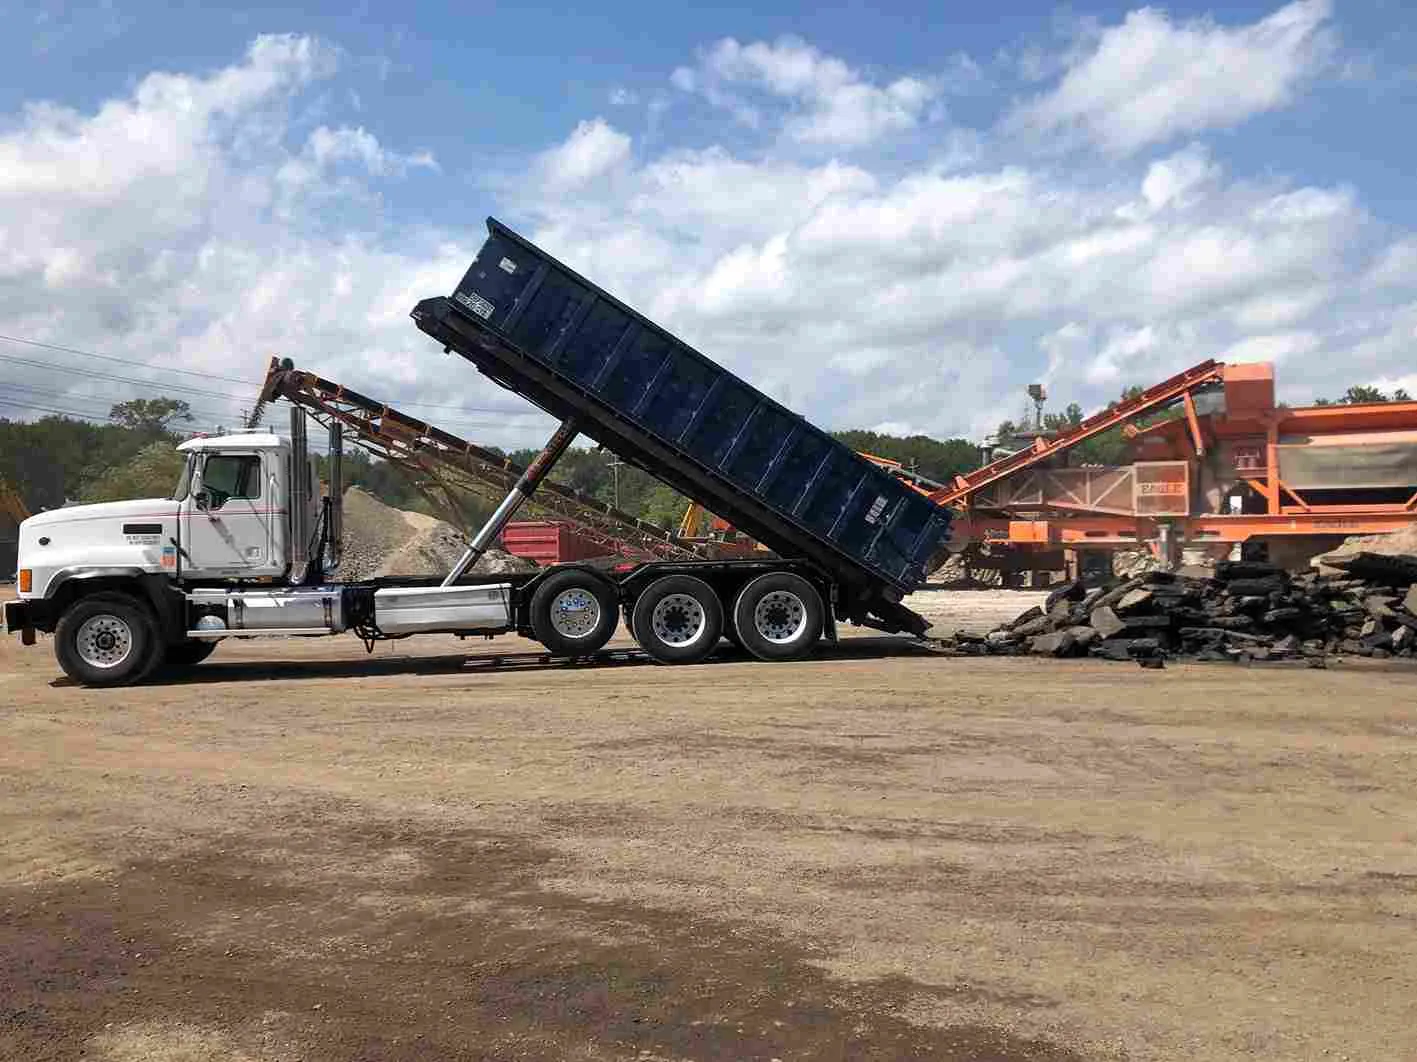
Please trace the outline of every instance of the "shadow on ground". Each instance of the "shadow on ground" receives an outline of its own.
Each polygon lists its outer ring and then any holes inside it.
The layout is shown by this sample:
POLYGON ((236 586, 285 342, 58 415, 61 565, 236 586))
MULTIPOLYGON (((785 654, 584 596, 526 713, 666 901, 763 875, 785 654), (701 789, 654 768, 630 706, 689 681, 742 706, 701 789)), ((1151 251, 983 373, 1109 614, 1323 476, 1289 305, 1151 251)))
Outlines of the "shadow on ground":
POLYGON ((277 1030, 282 1056, 319 1060, 588 1059, 762 1060, 931 1059, 977 1062, 1079 1062, 1070 1050, 976 1025, 925 1029, 900 1017, 909 1000, 971 992, 898 980, 855 985, 832 980, 814 963, 810 946, 737 925, 630 905, 593 903, 541 887, 537 879, 556 873, 557 856, 518 839, 482 832, 432 833, 405 823, 350 830, 348 808, 285 817, 269 835, 228 836, 178 859, 137 863, 108 878, 0 891, 0 1057, 42 1062, 88 1055, 114 1030, 155 1022, 216 1031, 239 1049, 231 1057, 265 1057, 277 1030))
MULTIPOLYGON (((142 684, 146 686, 175 686, 263 680, 294 680, 490 672, 517 672, 541 669, 569 669, 660 666, 638 647, 606 649, 592 658, 558 658, 541 651, 395 656, 338 657, 327 659, 262 659, 222 660, 220 647, 211 659, 196 667, 178 671, 158 671, 142 684)), ((834 645, 821 645, 809 660, 878 659, 894 656, 931 654, 927 644, 902 636, 866 636, 844 639, 834 645)), ((747 653, 725 642, 710 658, 694 667, 753 661, 747 653)), ((62 675, 49 683, 55 688, 77 685, 62 675)))

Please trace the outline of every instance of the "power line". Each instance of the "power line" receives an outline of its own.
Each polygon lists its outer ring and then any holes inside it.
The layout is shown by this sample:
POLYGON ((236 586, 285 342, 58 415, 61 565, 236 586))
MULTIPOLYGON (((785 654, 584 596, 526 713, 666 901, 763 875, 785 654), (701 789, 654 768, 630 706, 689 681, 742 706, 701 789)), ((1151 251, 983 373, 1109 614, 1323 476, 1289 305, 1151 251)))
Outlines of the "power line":
POLYGON ((76 375, 119 382, 130 385, 157 386, 165 390, 228 399, 237 398, 229 393, 212 391, 164 381, 134 380, 130 377, 125 377, 67 366, 58 366, 37 361, 0 354, 0 361, 30 366, 66 375, 76 375))
MULTIPOLYGON (((10 406, 22 409, 63 416, 102 424, 109 423, 108 418, 97 414, 36 404, 4 399, 0 399, 0 405, 10 406)), ((199 425, 203 427, 213 427, 220 426, 216 420, 209 424, 199 425)))
MULTIPOLYGON (((173 431, 196 430, 196 426, 207 427, 222 427, 231 432, 240 433, 243 429, 238 412, 190 408, 188 412, 199 418, 194 421, 175 421, 168 426, 173 431)), ((69 416, 98 423, 112 423, 110 416, 94 411, 81 411, 32 401, 0 400, 0 404, 39 412, 69 416)), ((101 397, 92 397, 13 384, 6 381, 0 387, 47 395, 53 398, 65 399, 67 407, 76 404, 112 405, 101 397)), ((449 418, 447 423, 476 425, 481 422, 449 418)))
MULTIPOLYGON (((6 381, 0 384, 0 388, 28 392, 66 400, 70 404, 78 403, 100 405, 110 408, 117 403, 110 397, 44 389, 6 381)), ((229 418, 237 415, 229 411, 215 411, 208 409, 197 409, 189 406, 187 412, 206 416, 229 418)))
MULTIPOLYGON (((4 341, 142 368, 163 374, 175 373, 258 387, 264 381, 245 378, 237 378, 195 370, 190 370, 111 356, 81 349, 0 334, 0 341, 4 341)), ((395 404, 415 408, 445 410, 513 416, 528 415, 519 411, 495 407, 475 407, 408 401, 395 404)), ((0 355, 1 360, 37 366, 55 371, 77 372, 105 379, 127 380, 120 377, 95 373, 0 355)), ((165 388, 230 398, 228 394, 202 390, 174 384, 162 383, 165 388)))
POLYGON ((240 378, 235 378, 207 372, 170 367, 161 367, 135 360, 119 358, 89 351, 12 336, 0 334, 0 340, 28 346, 57 351, 121 364, 138 366, 164 372, 177 373, 255 386, 259 386, 262 381, 240 378))
MULTIPOLYGON (((0 387, 10 392, 21 391, 65 400, 65 405, 86 404, 109 408, 116 403, 103 395, 84 394, 40 388, 3 380, 0 387)), ((79 410, 29 401, 0 399, 0 405, 71 417, 97 423, 111 423, 111 417, 101 413, 79 410)), ((194 422, 174 422, 169 428, 174 431, 195 430, 194 423, 204 427, 224 427, 228 420, 240 420, 239 414, 232 411, 220 411, 189 406, 187 411, 202 420, 194 422)), ((478 418, 443 418, 449 423, 477 426, 486 423, 478 418)), ((243 430, 241 424, 232 424, 228 430, 238 433, 243 430)), ((243 403, 244 399, 228 397, 228 401, 243 403)), ((143 387, 145 383, 132 384, 128 386, 143 387)), ((444 407, 454 409, 462 407, 444 407)), ((533 415, 529 413, 518 416, 533 415)))

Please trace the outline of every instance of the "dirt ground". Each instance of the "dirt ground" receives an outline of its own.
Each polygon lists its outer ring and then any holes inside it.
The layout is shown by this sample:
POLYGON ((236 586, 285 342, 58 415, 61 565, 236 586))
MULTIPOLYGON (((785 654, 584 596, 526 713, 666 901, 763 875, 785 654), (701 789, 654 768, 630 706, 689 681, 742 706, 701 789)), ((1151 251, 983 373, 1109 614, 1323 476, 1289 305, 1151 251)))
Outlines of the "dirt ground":
MULTIPOLYGON (((910 608, 931 622, 929 636, 943 637, 960 629, 984 633, 1014 619, 1033 605, 1042 606, 1047 600, 1048 592, 992 589, 972 589, 968 590, 922 590, 909 595, 905 602, 910 608)), ((843 634, 856 633, 857 628, 843 628, 843 634)))
MULTIPOLYGON (((516 638, 480 643, 429 638, 380 647, 370 659, 352 638, 226 645, 186 679, 126 691, 87 691, 62 683, 47 648, 0 644, 0 1058, 143 1062, 515 1059, 628 1060, 868 1059, 1029 1060, 1413 1059, 1417 1050, 1417 671, 1368 661, 1320 670, 1192 664, 1153 671, 1105 662, 943 658, 879 639, 855 639, 809 663, 764 666, 731 656, 695 667, 538 665, 516 638)), ((1002 619, 1033 600, 1014 594, 1002 619)))

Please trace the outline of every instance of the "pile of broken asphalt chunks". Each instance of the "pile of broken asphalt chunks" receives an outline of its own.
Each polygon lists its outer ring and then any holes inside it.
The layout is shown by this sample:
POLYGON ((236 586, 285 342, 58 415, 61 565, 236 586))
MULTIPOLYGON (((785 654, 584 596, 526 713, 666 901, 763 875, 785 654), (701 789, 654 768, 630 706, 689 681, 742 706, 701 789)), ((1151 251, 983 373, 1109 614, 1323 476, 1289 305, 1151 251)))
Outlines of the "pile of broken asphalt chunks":
POLYGON ((1315 570, 1296 576, 1267 563, 1251 561, 1221 562, 1213 572, 1200 568, 1150 572, 1108 588, 1087 589, 1079 580, 1056 588, 1045 603, 986 635, 959 633, 944 641, 946 648, 962 655, 1043 655, 1059 657, 1089 656, 1159 667, 1166 658, 1245 662, 1300 659, 1318 667, 1333 654, 1380 658, 1417 656, 1417 557, 1357 553, 1330 562, 1340 575, 1322 575, 1315 570))

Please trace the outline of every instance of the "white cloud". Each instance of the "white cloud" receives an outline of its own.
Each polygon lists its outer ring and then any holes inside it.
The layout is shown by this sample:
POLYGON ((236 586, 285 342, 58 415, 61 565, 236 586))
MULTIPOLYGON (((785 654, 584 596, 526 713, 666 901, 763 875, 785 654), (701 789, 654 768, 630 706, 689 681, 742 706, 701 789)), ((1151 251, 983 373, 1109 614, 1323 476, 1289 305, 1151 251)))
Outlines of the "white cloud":
POLYGON ((556 188, 564 190, 584 184, 604 175, 627 161, 631 154, 631 139, 598 117, 592 120, 579 122, 567 140, 542 154, 539 161, 546 180, 556 188))
POLYGON ((402 177, 413 167, 438 171, 437 161, 427 152, 402 154, 385 149, 374 136, 362 127, 339 127, 334 129, 321 125, 311 132, 300 154, 287 160, 276 173, 276 180, 286 191, 319 192, 326 194, 356 194, 362 190, 358 180, 363 177, 402 177), (343 164, 357 164, 356 178, 336 178, 335 173, 343 164))
POLYGON ((639 98, 637 94, 623 87, 616 87, 610 91, 608 99, 609 103, 613 106, 631 106, 639 102, 639 98))
MULTIPOLYGON (((865 79, 858 70, 796 38, 783 38, 775 43, 753 42, 745 45, 726 37, 704 53, 697 69, 682 67, 674 71, 670 81, 682 91, 702 94, 709 102, 732 112, 743 123, 755 128, 761 121, 761 109, 739 95, 740 90, 757 91, 793 105, 798 109, 786 117, 783 128, 789 137, 801 143, 856 148, 889 134, 912 130, 927 117, 929 106, 941 94, 940 84, 914 77, 901 77, 882 85, 865 79)), ((956 59, 955 71, 967 70, 956 59)))
POLYGON ((1292 289, 1274 288, 1236 305, 1231 313, 1237 327, 1245 331, 1261 331, 1300 323, 1320 309, 1331 293, 1323 286, 1292 289))
POLYGON ((1220 167, 1211 161, 1209 153, 1203 145, 1196 144, 1169 157, 1151 163, 1142 184, 1142 196, 1151 210, 1159 210, 1171 204, 1183 207, 1203 185, 1216 179, 1220 174, 1220 167))
POLYGON ((1129 155, 1148 145, 1209 130, 1231 128, 1254 115, 1286 105, 1330 57, 1334 40, 1325 25, 1331 13, 1331 0, 1296 0, 1255 23, 1231 28, 1205 18, 1174 23, 1162 9, 1146 7, 1130 12, 1121 24, 1102 30, 1093 48, 1073 58, 1055 89, 1022 105, 1012 116, 1013 127, 1041 132, 1065 131, 1083 135, 1114 155, 1129 155))
POLYGON ((1110 384, 1123 378, 1123 368, 1140 356, 1156 349, 1158 342, 1157 330, 1148 325, 1135 329, 1119 329, 1114 332, 1087 368, 1087 378, 1094 383, 1110 384))
POLYGON ((1399 287, 1410 285, 1417 276, 1417 236, 1409 236, 1393 244, 1370 269, 1364 279, 1365 284, 1372 287, 1399 287))
POLYGON ((1278 362, 1300 355, 1312 353, 1321 345, 1320 337, 1310 331, 1292 332, 1252 336, 1232 346, 1220 356, 1220 360, 1231 362, 1267 361, 1278 362))
MULTIPOLYGON (((84 112, 50 103, 31 103, 0 135, 0 332, 128 358, 162 367, 179 366, 239 377, 259 377, 270 354, 280 352, 377 395, 445 404, 465 395, 468 404, 520 409, 469 370, 453 398, 429 370, 441 356, 407 321, 416 299, 449 291, 475 251, 478 234, 401 230, 386 240, 376 188, 414 168, 434 165, 427 155, 390 150, 368 129, 331 124, 297 134, 292 117, 304 93, 336 71, 337 51, 308 37, 257 37, 240 61, 204 76, 157 72, 140 79, 129 93, 84 112)), ((103 413, 104 404, 135 393, 117 383, 87 386, 62 371, 76 360, 9 346, 7 354, 54 360, 55 371, 5 365, 6 384, 71 391, 71 399, 50 399, 55 407, 103 413)), ((232 423, 255 389, 190 377, 166 378, 230 395, 191 396, 202 423, 232 423)), ((158 391, 164 376, 134 371, 136 385, 158 391)))

